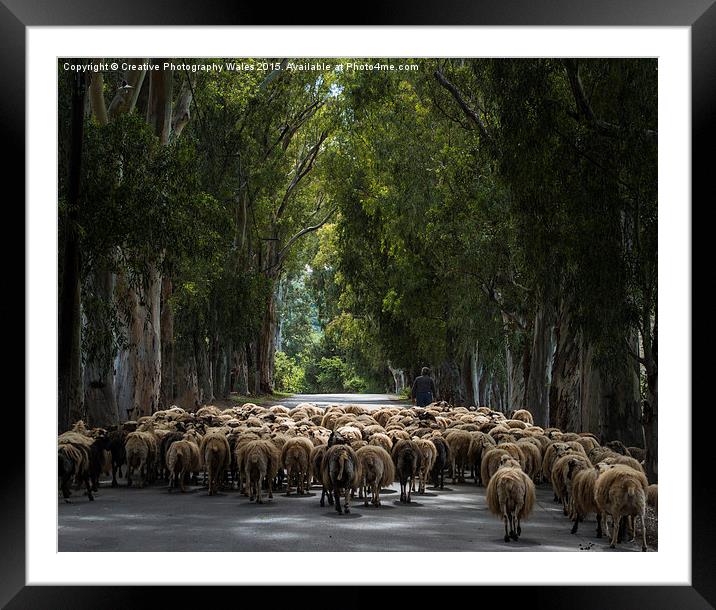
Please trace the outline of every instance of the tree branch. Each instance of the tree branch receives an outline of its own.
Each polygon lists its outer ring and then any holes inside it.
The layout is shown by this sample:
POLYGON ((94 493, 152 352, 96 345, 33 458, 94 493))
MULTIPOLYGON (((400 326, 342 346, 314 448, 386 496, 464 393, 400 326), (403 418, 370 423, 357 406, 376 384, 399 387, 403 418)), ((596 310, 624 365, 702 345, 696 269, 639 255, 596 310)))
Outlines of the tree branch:
POLYGON ((309 233, 317 230, 327 223, 337 210, 337 206, 334 206, 320 222, 314 225, 303 228, 290 238, 284 246, 279 251, 276 256, 276 262, 272 265, 263 270, 265 272, 275 268, 280 267, 291 248, 295 242, 305 235, 309 233))
POLYGON ((291 195, 300 182, 312 169, 322 144, 328 136, 328 132, 323 132, 316 143, 308 152, 298 165, 294 176, 285 192, 274 218, 278 219, 282 216, 291 195))
POLYGON ((109 120, 106 105, 104 98, 103 88, 104 82, 102 72, 97 72, 91 75, 91 79, 89 87, 90 102, 93 114, 101 126, 107 125, 109 120))
MULTIPOLYGON (((574 119, 581 120, 591 125, 599 132, 610 137, 620 137, 622 129, 617 125, 603 120, 596 116, 590 104, 585 92, 579 73, 579 64, 577 59, 563 59, 562 62, 565 68, 577 109, 577 113, 569 113, 574 119)), ((644 134, 650 137, 656 137, 658 131, 652 130, 644 130, 644 134)))
POLYGON ((439 68, 434 73, 435 78, 444 88, 448 90, 469 120, 476 125, 480 133, 492 145, 492 139, 485 124, 477 111, 470 107, 456 86, 446 78, 439 68))

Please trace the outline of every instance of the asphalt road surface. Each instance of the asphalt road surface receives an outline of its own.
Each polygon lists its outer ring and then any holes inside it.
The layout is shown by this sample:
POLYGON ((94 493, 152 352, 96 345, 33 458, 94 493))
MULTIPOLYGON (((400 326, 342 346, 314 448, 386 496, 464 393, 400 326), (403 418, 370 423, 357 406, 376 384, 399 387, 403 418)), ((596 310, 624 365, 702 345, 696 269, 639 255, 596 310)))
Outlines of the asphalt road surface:
POLYGON ((290 397, 276 400, 273 404, 280 404, 290 408, 294 407, 301 403, 306 402, 312 403, 324 408, 330 405, 343 405, 352 404, 361 406, 369 410, 373 410, 390 406, 411 406, 410 401, 404 400, 397 395, 383 394, 296 394, 290 397))
MULTIPOLYGON (((74 490, 69 504, 58 498, 58 525, 59 551, 391 551, 609 551, 606 539, 594 537, 596 527, 594 517, 581 524, 577 536, 570 533, 571 523, 562 513, 561 506, 552 501, 552 490, 546 485, 538 486, 536 506, 530 520, 523 521, 520 541, 504 543, 502 522, 488 511, 485 501, 485 489, 472 483, 454 484, 447 478, 444 490, 428 487, 426 495, 413 494, 411 504, 399 504, 399 486, 395 484, 381 494, 382 507, 365 507, 357 497, 352 501, 350 515, 338 515, 332 506, 319 507, 320 487, 314 486, 308 495, 287 497, 283 491, 275 493, 273 500, 258 506, 236 490, 227 490, 212 497, 208 496, 206 487, 188 487, 187 493, 168 491, 167 485, 155 485, 143 489, 127 488, 125 480, 120 480, 120 487, 112 489, 104 479, 93 503, 79 490, 74 490)), ((298 395, 279 402, 291 407, 301 402, 314 402, 322 406, 345 403, 377 408, 389 404, 408 404, 388 395, 298 395)), ((619 544, 617 551, 640 551, 639 542, 619 544)))

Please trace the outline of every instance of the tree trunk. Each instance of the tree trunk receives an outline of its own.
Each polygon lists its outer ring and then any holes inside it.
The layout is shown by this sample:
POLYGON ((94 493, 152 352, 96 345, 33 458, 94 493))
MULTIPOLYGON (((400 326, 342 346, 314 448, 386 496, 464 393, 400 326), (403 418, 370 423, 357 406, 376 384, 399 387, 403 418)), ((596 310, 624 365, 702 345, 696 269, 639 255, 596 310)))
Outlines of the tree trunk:
POLYGON ((199 393, 199 403, 202 405, 209 404, 214 401, 215 397, 214 393, 212 367, 209 355, 209 347, 203 334, 197 329, 194 333, 194 355, 196 364, 199 393))
POLYGON ((178 354, 175 371, 176 389, 176 393, 173 402, 185 410, 194 411, 200 406, 200 397, 197 370, 193 349, 185 353, 178 354))
POLYGON ((449 359, 442 362, 438 368, 437 382, 436 385, 438 396, 433 399, 445 400, 452 405, 459 406, 466 406, 467 402, 464 380, 460 367, 454 359, 449 359))
POLYGON ((126 412, 128 417, 132 419, 153 413, 159 409, 161 381, 161 336, 160 319, 161 279, 157 267, 151 266, 149 273, 149 278, 145 285, 135 286, 130 285, 125 275, 121 273, 118 279, 117 292, 125 301, 125 311, 129 312, 125 324, 125 329, 128 339, 128 345, 126 349, 121 350, 117 360, 117 370, 116 387, 120 417, 126 412))
MULTIPOLYGON (((129 348, 119 359, 120 369, 117 374, 120 381, 121 408, 127 409, 128 414, 135 418, 150 414, 159 409, 161 388, 161 345, 162 341, 160 308, 161 304, 162 281, 158 261, 149 264, 147 280, 141 288, 129 287, 128 298, 130 305, 130 320, 127 320, 129 348)), ((149 83, 149 99, 147 113, 147 121, 163 144, 168 144, 171 127, 172 86, 173 80, 172 71, 160 69, 151 71, 149 83)))
POLYGON ((246 396, 249 392, 249 377, 247 353, 247 346, 242 344, 236 353, 236 371, 233 390, 239 394, 246 396))
POLYGON ((656 364, 653 360, 647 359, 646 369, 647 373, 647 397, 643 404, 642 419, 646 453, 646 473, 650 483, 658 483, 658 379, 656 369, 656 364))
POLYGON ((258 341, 258 366, 260 378, 259 381, 259 392, 262 394, 271 394, 273 391, 273 375, 275 348, 275 340, 276 310, 273 290, 271 291, 258 341))
POLYGON ((524 346, 520 346, 517 333, 513 333, 506 343, 506 359, 507 385, 506 410, 513 410, 521 409, 526 407, 525 382, 526 361, 529 360, 529 348, 526 340, 524 346))
MULTIPOLYGON (((89 425, 96 427, 109 427, 119 423, 119 415, 114 386, 114 362, 112 350, 108 348, 113 344, 110 336, 104 340, 104 349, 100 350, 85 366, 84 377, 85 409, 89 425)), ((105 266, 94 271, 88 282, 94 300, 104 304, 111 303, 114 298, 114 275, 109 267, 105 266)), ((107 334, 107 322, 106 317, 98 312, 88 317, 86 321, 90 334, 94 336, 103 336, 107 334)))
POLYGON ((550 426, 557 427, 565 431, 587 431, 588 427, 583 419, 581 399, 580 355, 581 341, 577 331, 573 327, 571 319, 566 308, 562 306, 555 330, 556 348, 552 366, 552 382, 550 390, 550 426))
POLYGON ((175 380, 174 341, 174 317, 170 299, 173 292, 173 284, 171 278, 163 277, 161 287, 161 308, 160 313, 161 335, 161 371, 162 377, 160 395, 160 403, 163 408, 168 408, 173 404, 176 395, 175 380))
POLYGON ((81 347, 81 296, 79 239, 77 224, 79 211, 79 195, 82 155, 85 97, 85 76, 78 72, 73 78, 72 103, 72 128, 68 188, 68 207, 64 249, 63 271, 59 294, 58 349, 58 433, 68 430, 74 417, 81 416, 84 411, 82 385, 81 347))
POLYGON ((526 404, 533 417, 535 425, 543 427, 549 427, 549 393, 551 378, 552 359, 554 354, 554 330, 555 312, 552 304, 546 297, 538 306, 535 315, 533 330, 532 345, 530 353, 530 365, 526 393, 526 404))

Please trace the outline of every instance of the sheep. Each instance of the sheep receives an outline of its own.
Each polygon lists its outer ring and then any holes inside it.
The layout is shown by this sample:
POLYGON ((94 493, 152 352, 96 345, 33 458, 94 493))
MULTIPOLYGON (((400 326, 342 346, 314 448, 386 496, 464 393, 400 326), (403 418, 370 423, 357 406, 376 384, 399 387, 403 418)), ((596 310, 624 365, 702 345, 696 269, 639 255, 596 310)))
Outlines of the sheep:
POLYGON ((359 463, 362 476, 361 486, 366 488, 366 492, 364 498, 364 505, 368 507, 368 496, 367 489, 370 488, 372 492, 372 497, 371 501, 374 506, 381 506, 380 495, 381 488, 392 484, 395 478, 395 468, 390 454, 384 449, 378 446, 369 445, 359 449, 356 453, 359 463))
POLYGON ((136 431, 128 434, 125 441, 125 448, 127 463, 127 486, 132 487, 132 475, 136 469, 142 478, 140 487, 144 487, 152 478, 151 474, 154 468, 157 451, 157 447, 155 438, 151 433, 143 431, 136 431))
MULTIPOLYGON (((99 478, 105 464, 106 458, 110 444, 110 440, 105 431, 101 429, 101 433, 95 437, 89 448, 89 462, 90 478, 92 486, 92 491, 98 491, 99 487, 99 478)), ((110 458, 111 461, 111 453, 110 458)))
POLYGON ((430 439, 436 448, 436 457, 431 474, 434 487, 438 487, 438 483, 441 490, 444 489, 444 471, 447 466, 450 465, 452 460, 449 446, 443 437, 436 433, 430 438, 430 439))
POLYGON ((628 466, 632 468, 638 472, 645 474, 644 468, 641 463, 634 458, 629 456, 617 454, 613 454, 604 458, 601 462, 608 464, 618 464, 628 466))
POLYGON ((588 452, 597 447, 599 447, 597 440, 591 436, 581 436, 575 441, 581 444, 587 454, 588 452))
POLYGON ((211 430, 201 440, 200 451, 208 476, 208 495, 215 495, 223 479, 224 472, 230 468, 231 464, 231 451, 227 437, 223 432, 211 430))
POLYGON ((552 470, 550 480, 556 497, 563 503, 563 513, 567 516, 570 497, 568 475, 570 472, 575 473, 580 470, 592 468, 591 462, 584 456, 580 454, 566 453, 555 460, 552 470))
POLYGON ((431 440, 419 438, 414 438, 413 440, 420 452, 418 479, 418 493, 424 494, 426 489, 426 483, 435 462, 437 455, 437 451, 436 447, 431 440))
POLYGON ((588 451, 588 457, 592 463, 595 466, 606 458, 610 456, 619 455, 608 447, 598 446, 588 451))
POLYGON ((551 480, 551 476, 552 468, 556 459, 570 451, 570 448, 568 444, 559 442, 553 442, 548 446, 544 452, 542 462, 542 469, 541 473, 543 482, 551 480))
POLYGON ((647 487, 646 500, 648 505, 654 508, 655 512, 659 513, 658 512, 658 484, 652 484, 647 487))
POLYGON ((523 453, 525 460, 525 466, 524 471, 535 482, 541 472, 542 458, 539 442, 532 438, 523 438, 518 441, 517 445, 523 453))
POLYGON ((595 466, 590 468, 582 469, 569 468, 567 478, 571 483, 571 489, 570 504, 571 512, 570 516, 573 521, 572 534, 577 534, 579 521, 583 520, 587 514, 595 513, 597 526, 596 537, 602 538, 601 516, 599 509, 596 503, 594 493, 595 485, 599 472, 595 466))
POLYGON ((489 435, 483 432, 473 432, 471 436, 467 459, 470 466, 474 473, 474 480, 476 485, 481 484, 480 471, 480 467, 482 460, 482 456, 484 452, 496 446, 493 438, 489 435))
POLYGON ((272 500, 272 483, 279 467, 280 454, 278 450, 269 439, 248 440, 241 455, 244 468, 244 473, 249 495, 249 502, 256 500, 256 504, 264 504, 261 493, 263 479, 267 480, 268 498, 272 500))
POLYGON ((123 429, 119 429, 108 432, 109 442, 109 449, 111 456, 112 481, 111 486, 113 488, 118 486, 117 477, 119 471, 121 477, 121 466, 126 463, 126 458, 125 441, 128 433, 123 429))
POLYGON ((504 541, 518 540, 521 533, 521 520, 527 518, 531 514, 535 501, 535 490, 534 483, 521 469, 518 462, 508 455, 501 455, 499 467, 488 483, 486 493, 486 499, 489 510, 494 514, 502 517, 505 528, 504 541))
POLYGON ((161 472, 160 473, 161 478, 169 480, 169 474, 166 468, 166 457, 169 448, 173 442, 183 439, 184 432, 176 431, 177 432, 172 432, 164 436, 161 440, 159 444, 158 460, 160 465, 161 472))
POLYGON ((420 450, 414 441, 410 440, 401 439, 393 446, 392 453, 392 458, 395 465, 396 474, 400 484, 400 502, 409 503, 411 502, 410 492, 415 476, 418 472, 420 456, 420 450))
POLYGON ((617 440, 606 442, 605 446, 613 451, 622 455, 628 455, 627 449, 621 441, 617 440))
POLYGON ((311 466, 314 476, 319 479, 319 482, 322 486, 322 490, 320 502, 321 507, 325 506, 325 498, 328 497, 328 501, 331 506, 334 502, 331 489, 322 484, 322 462, 329 445, 320 445, 313 448, 310 457, 311 466))
POLYGON ((167 452, 166 460, 166 464, 170 479, 169 491, 171 492, 172 487, 180 486, 181 492, 185 492, 185 475, 189 473, 198 471, 201 467, 201 458, 199 448, 196 443, 188 438, 184 438, 171 444, 167 452))
POLYGON ((527 422, 517 419, 509 419, 504 422, 506 426, 512 430, 518 429, 521 430, 528 428, 529 424, 527 422))
POLYGON ((90 457, 89 446, 81 442, 70 442, 66 440, 63 442, 58 442, 58 477, 60 480, 60 486, 65 502, 70 503, 69 498, 71 494, 70 487, 70 482, 73 477, 85 484, 89 501, 94 501, 90 476, 90 457))
POLYGON ((607 514, 612 516, 612 531, 610 547, 615 549, 622 517, 629 516, 637 517, 641 520, 642 536, 642 552, 647 551, 646 540, 645 513, 646 497, 648 483, 645 475, 628 466, 618 464, 609 467, 598 476, 595 485, 595 500, 604 520, 607 514))
POLYGON ((368 442, 369 445, 375 445, 381 447, 390 453, 392 449, 393 443, 389 436, 383 433, 373 433, 368 442))
POLYGON ((519 420, 527 423, 533 425, 534 423, 533 416, 528 410, 524 409, 517 409, 512 415, 512 420, 519 420))
POLYGON ((513 458, 519 462, 522 469, 525 470, 526 463, 526 459, 525 454, 521 448, 516 442, 500 442, 497 446, 502 449, 508 452, 513 458))
POLYGON ((645 449, 638 447, 633 446, 629 446, 627 449, 627 455, 635 459, 639 462, 645 461, 646 453, 645 449))
POLYGON ((341 444, 335 444, 327 449, 321 464, 321 477, 324 487, 332 490, 335 503, 335 509, 339 514, 350 513, 350 491, 361 484, 362 478, 360 464, 355 452, 349 445, 341 444), (344 508, 341 507, 340 498, 342 489, 344 493, 344 508))
POLYGON ((507 456, 512 457, 507 451, 501 448, 495 447, 484 452, 482 458, 480 469, 480 477, 482 485, 487 486, 491 478, 499 467, 500 461, 503 456, 507 456))
POLYGON ((449 446, 452 459, 452 482, 464 482, 464 470, 468 463, 468 454, 472 437, 470 433, 462 430, 455 430, 448 433, 446 440, 449 446))
POLYGON ((297 436, 289 439, 284 444, 280 454, 280 465, 286 469, 287 477, 287 495, 291 494, 291 484, 294 477, 297 479, 297 493, 300 495, 307 493, 310 488, 311 478, 311 463, 310 456, 314 447, 310 440, 304 437, 297 436))

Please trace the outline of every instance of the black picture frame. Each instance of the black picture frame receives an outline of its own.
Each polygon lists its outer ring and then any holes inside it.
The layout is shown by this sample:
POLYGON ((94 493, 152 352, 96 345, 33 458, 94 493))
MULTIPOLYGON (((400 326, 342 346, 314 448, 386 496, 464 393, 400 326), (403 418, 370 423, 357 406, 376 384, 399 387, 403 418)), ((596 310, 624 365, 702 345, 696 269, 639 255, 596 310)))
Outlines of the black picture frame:
MULTIPOLYGON (((716 5, 713 0, 605 0, 489 0, 481 2, 401 0, 397 2, 359 3, 348 16, 345 25, 414 25, 691 26, 692 53, 692 201, 714 202, 712 144, 716 139, 716 5)), ((336 7, 320 3, 309 6, 245 4, 229 0, 205 0, 201 2, 141 0, 125 0, 121 4, 82 0, 0 0, 0 60, 4 81, 0 117, 6 150, 15 151, 4 160, 5 175, 15 177, 25 174, 25 54, 26 28, 30 26, 141 25, 337 25, 336 7)), ((714 554, 714 505, 708 443, 699 440, 692 423, 692 586, 578 586, 512 587, 508 598, 511 606, 569 608, 707 608, 716 605, 716 558, 714 554)), ((21 421, 13 431, 21 444, 10 467, 5 461, 0 546, 0 604, 9 608, 143 607, 151 603, 147 587, 25 586, 25 490, 24 435, 20 434, 21 421)), ((164 605, 179 601, 182 606, 206 603, 206 594, 197 587, 163 589, 159 594, 164 605)), ((694 424, 707 417, 706 408, 693 399, 690 419, 694 424)), ((353 605, 370 603, 370 595, 353 595, 339 603, 353 605)), ((279 603, 279 597, 289 600, 294 593, 283 587, 279 594, 272 592, 272 603, 279 603)), ((19 199, 25 200, 24 182, 12 178, 19 199)), ((688 405, 668 405, 669 408, 688 416, 688 405)), ((325 603, 341 593, 320 592, 325 603)), ((420 588, 412 588, 412 593, 426 599, 420 588)), ((683 205, 678 202, 659 202, 663 205, 683 205)), ((707 366, 693 358, 694 366, 707 366)), ((387 603, 398 603, 389 598, 380 596, 387 603)), ((251 598, 242 593, 240 599, 246 602, 251 598)), ((705 334, 696 338, 705 345, 705 334)), ((16 361, 25 363, 18 353, 16 361)))

